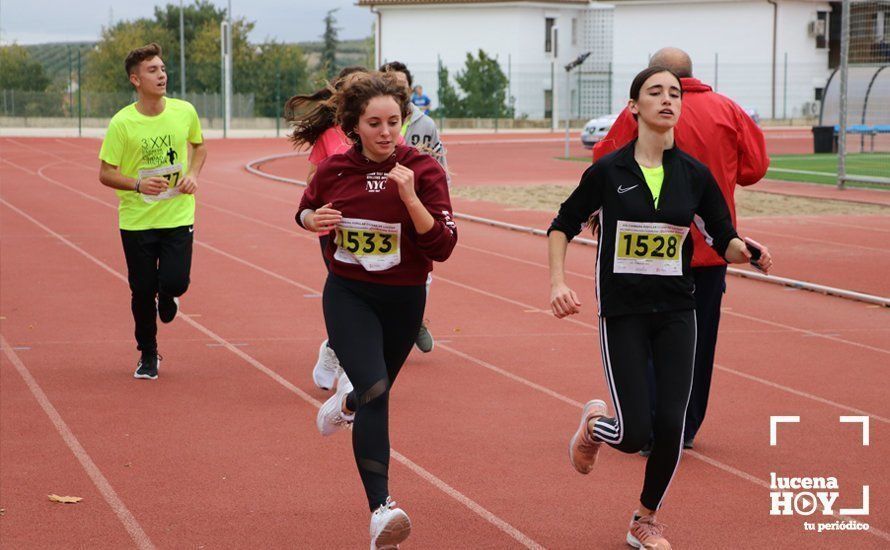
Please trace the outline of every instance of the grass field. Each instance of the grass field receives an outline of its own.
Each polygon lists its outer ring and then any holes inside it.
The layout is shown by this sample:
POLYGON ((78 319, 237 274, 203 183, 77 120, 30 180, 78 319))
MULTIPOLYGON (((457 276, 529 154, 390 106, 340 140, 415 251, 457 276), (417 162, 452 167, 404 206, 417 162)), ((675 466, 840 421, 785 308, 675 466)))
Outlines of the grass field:
MULTIPOLYGON (((773 155, 766 177, 770 179, 835 185, 837 181, 837 154, 824 154, 786 155, 773 155)), ((861 176, 890 178, 890 153, 856 153, 847 155, 847 176, 861 176)), ((852 182, 847 185, 877 188, 888 188, 889 184, 871 184, 852 182)), ((568 160, 589 163, 590 157, 572 157, 568 160)))
MULTIPOLYGON (((771 164, 767 174, 767 178, 789 181, 799 181, 816 183, 837 184, 837 155, 826 153, 824 154, 790 155, 778 155, 771 157, 771 164)), ((848 176, 890 177, 890 153, 857 153, 848 155, 846 169, 848 176)))

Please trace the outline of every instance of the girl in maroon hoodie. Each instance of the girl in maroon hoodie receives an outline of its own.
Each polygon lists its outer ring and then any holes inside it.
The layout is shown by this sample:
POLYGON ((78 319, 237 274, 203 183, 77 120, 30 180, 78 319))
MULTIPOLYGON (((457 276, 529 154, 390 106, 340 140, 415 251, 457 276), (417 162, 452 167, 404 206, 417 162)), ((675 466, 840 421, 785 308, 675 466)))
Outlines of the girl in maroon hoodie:
POLYGON ((317 426, 322 435, 329 435, 353 422, 353 452, 371 509, 371 548, 395 547, 410 534, 409 518, 388 496, 389 439, 388 432, 388 398, 392 386, 413 345, 422 321, 426 298, 425 283, 433 261, 446 261, 457 241, 445 173, 435 159, 408 146, 397 145, 403 120, 410 114, 408 93, 391 74, 368 73, 351 75, 334 97, 339 124, 356 145, 344 154, 333 155, 321 163, 303 197, 296 217, 299 224, 310 231, 333 231, 325 253, 331 265, 323 296, 323 307, 329 339, 345 372, 338 382, 337 391, 318 411, 317 426))

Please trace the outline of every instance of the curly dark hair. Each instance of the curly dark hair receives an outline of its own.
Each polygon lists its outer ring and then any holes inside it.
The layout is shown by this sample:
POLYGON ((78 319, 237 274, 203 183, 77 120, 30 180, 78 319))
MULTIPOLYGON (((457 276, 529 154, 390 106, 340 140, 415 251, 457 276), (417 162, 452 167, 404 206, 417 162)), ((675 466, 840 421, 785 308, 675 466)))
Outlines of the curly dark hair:
POLYGON ((400 107, 400 113, 403 121, 407 119, 411 113, 410 100, 407 90, 401 85, 393 74, 389 73, 374 72, 350 75, 345 80, 341 90, 337 91, 332 99, 336 108, 337 120, 346 135, 356 143, 360 143, 359 138, 355 131, 361 116, 371 99, 381 96, 391 96, 400 107))
POLYGON ((336 111, 332 101, 333 94, 341 88, 344 80, 348 75, 367 72, 367 68, 360 66, 350 66, 341 70, 337 77, 322 88, 310 94, 296 95, 287 100, 284 107, 284 119, 295 129, 289 138, 294 144, 295 148, 300 148, 313 145, 325 131, 336 124, 336 111))
POLYGON ((130 51, 125 59, 125 68, 128 79, 142 61, 148 60, 162 55, 162 50, 159 44, 153 42, 139 48, 130 51))

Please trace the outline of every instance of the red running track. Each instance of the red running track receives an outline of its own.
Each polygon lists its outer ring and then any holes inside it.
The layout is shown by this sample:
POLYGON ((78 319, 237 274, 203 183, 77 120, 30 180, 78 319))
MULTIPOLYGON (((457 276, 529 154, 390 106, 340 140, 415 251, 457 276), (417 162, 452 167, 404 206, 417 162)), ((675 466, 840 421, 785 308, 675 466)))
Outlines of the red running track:
MULTIPOLYGON (((2 362, 0 461, 0 493, 2 539, 12 547, 77 546, 303 547, 346 548, 366 544, 366 512, 347 437, 320 438, 314 430, 315 405, 326 395, 312 387, 308 374, 323 333, 317 293, 324 277, 314 238, 293 228, 292 215, 301 191, 236 171, 243 162, 263 154, 244 143, 211 142, 211 160, 202 180, 192 288, 183 303, 185 316, 162 328, 162 377, 154 385, 130 379, 135 357, 113 195, 96 182, 94 144, 73 141, 57 147, 31 140, 16 140, 48 151, 42 155, 4 141, 2 175, 2 335, 6 342, 2 362), (27 369, 118 499, 103 494, 23 381, 15 364, 27 369), (85 497, 79 505, 56 505, 45 499, 49 492, 85 497)), ((392 465, 392 493, 411 514, 417 529, 405 547, 488 547, 619 548, 641 479, 643 460, 605 450, 596 472, 585 478, 574 473, 566 461, 566 446, 582 401, 605 394, 594 331, 590 249, 574 247, 570 256, 571 284, 581 291, 586 313, 568 323, 546 315, 546 252, 541 238, 464 223, 455 258, 437 269, 428 316, 440 343, 431 355, 412 355, 393 396, 393 447, 402 454, 392 465)), ((720 343, 711 410, 696 451, 685 457, 662 514, 676 547, 765 547, 880 548, 888 543, 886 443, 890 414, 885 397, 889 349, 887 311, 842 300, 731 278, 720 343), (834 475, 841 481, 841 506, 857 506, 859 485, 871 486, 870 533, 812 533, 802 530, 802 518, 769 516, 768 473, 784 475, 834 475), (769 414, 799 414, 803 424, 782 426, 779 446, 769 447, 769 414), (871 446, 861 447, 857 426, 838 424, 838 415, 870 415, 871 446)))

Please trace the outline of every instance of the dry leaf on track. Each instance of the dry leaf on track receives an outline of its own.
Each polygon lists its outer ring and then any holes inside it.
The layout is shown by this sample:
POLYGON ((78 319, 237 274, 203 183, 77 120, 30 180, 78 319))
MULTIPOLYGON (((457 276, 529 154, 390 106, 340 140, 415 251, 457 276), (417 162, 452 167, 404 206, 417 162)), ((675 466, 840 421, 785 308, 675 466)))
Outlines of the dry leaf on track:
POLYGON ((48 497, 50 501, 61 503, 77 503, 84 499, 80 497, 70 496, 61 496, 54 494, 49 494, 48 497))

